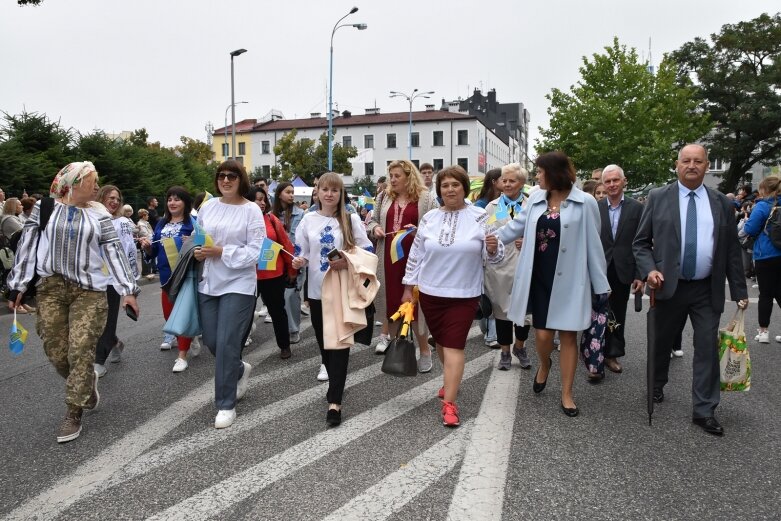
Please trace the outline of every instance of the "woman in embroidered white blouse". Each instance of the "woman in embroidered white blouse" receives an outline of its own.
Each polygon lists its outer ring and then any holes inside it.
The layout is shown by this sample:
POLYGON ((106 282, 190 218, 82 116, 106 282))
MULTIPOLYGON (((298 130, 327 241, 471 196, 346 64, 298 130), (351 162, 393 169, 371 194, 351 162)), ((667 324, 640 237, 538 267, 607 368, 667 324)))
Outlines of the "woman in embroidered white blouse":
POLYGON ((202 340, 216 358, 215 375, 215 404, 218 410, 214 428, 228 428, 236 418, 235 406, 247 390, 251 366, 241 360, 242 336, 250 327, 256 296, 256 268, 265 234, 265 227, 262 212, 256 204, 244 198, 250 187, 250 182, 244 167, 235 160, 228 160, 219 165, 215 177, 215 189, 222 197, 209 199, 201 207, 198 214, 198 224, 213 241, 213 246, 195 247, 195 258, 204 263, 202 277, 199 283, 199 308, 203 331, 202 340))

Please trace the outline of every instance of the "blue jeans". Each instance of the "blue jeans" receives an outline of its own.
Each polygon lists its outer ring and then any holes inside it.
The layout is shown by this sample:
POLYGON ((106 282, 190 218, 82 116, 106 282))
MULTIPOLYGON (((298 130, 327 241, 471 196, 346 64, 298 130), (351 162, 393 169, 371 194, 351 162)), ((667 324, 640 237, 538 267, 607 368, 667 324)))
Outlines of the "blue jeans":
POLYGON ((232 293, 218 296, 199 294, 199 309, 202 326, 202 341, 216 358, 215 371, 215 404, 218 410, 229 410, 235 408, 236 400, 237 384, 243 373, 244 369, 241 359, 243 333, 248 329, 252 320, 256 296, 232 293))

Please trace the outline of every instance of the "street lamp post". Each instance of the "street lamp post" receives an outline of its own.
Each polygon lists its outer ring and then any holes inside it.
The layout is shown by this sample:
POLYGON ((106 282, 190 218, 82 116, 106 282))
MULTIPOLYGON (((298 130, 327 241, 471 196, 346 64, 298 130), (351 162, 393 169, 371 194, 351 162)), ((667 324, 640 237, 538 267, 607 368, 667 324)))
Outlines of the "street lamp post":
POLYGON ((417 87, 409 95, 395 91, 390 91, 390 97, 404 97, 409 103, 409 117, 408 140, 408 150, 409 160, 412 161, 412 117, 413 101, 418 98, 430 98, 430 94, 434 94, 434 91, 420 92, 419 93, 417 87))
POLYGON ((333 76, 333 40, 336 30, 341 27, 350 26, 357 28, 359 30, 364 30, 368 27, 366 23, 347 24, 339 25, 341 21, 348 16, 358 11, 358 7, 353 7, 349 12, 337 21, 333 28, 331 36, 330 45, 329 68, 329 85, 328 108, 328 170, 332 172, 333 166, 333 156, 332 145, 333 137, 332 133, 333 119, 332 98, 333 76))
MULTIPOLYGON (((237 104, 246 104, 249 102, 245 101, 241 101, 239 102, 233 103, 227 107, 226 108, 225 112, 224 129, 224 142, 227 146, 228 127, 227 122, 227 113, 230 108, 235 106, 237 104)), ((227 160, 227 157, 231 154, 225 154, 227 160)))
POLYGON ((232 131, 231 152, 230 157, 233 158, 235 157, 235 149, 236 145, 235 141, 236 137, 235 120, 235 111, 234 88, 234 57, 238 56, 248 51, 242 48, 234 51, 230 52, 231 60, 231 92, 232 126, 232 131))

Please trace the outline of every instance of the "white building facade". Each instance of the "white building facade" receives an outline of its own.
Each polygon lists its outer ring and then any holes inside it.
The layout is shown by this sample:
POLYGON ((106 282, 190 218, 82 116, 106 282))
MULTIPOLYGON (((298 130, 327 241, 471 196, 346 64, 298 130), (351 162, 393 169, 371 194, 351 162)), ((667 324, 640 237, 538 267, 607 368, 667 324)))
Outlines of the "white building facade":
MULTIPOLYGON (((430 108, 424 111, 413 112, 411 160, 416 164, 431 163, 436 171, 450 165, 459 164, 472 176, 479 176, 490 170, 521 159, 518 143, 511 137, 504 141, 475 116, 430 108)), ((367 175, 375 179, 386 174, 386 166, 393 160, 409 158, 409 112, 383 114, 377 109, 367 109, 366 114, 355 116, 347 112, 335 116, 333 122, 335 133, 334 142, 358 148, 358 157, 351 161, 355 178, 367 175)), ((243 133, 242 138, 250 140, 251 165, 267 175, 277 163, 274 146, 287 132, 297 129, 297 139, 306 138, 317 140, 327 129, 328 119, 314 113, 311 118, 290 120, 280 119, 259 123, 243 133)))

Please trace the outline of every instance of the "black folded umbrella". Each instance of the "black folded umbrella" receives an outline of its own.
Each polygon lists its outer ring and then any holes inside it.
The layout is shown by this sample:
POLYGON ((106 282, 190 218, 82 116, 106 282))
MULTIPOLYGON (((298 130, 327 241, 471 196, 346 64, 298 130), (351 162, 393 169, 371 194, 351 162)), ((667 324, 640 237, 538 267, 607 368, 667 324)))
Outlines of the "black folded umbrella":
POLYGON ((654 393, 655 352, 656 348, 655 343, 655 290, 651 289, 650 294, 650 303, 649 310, 647 314, 647 409, 649 426, 652 425, 652 417, 654 410, 653 391, 654 393))

